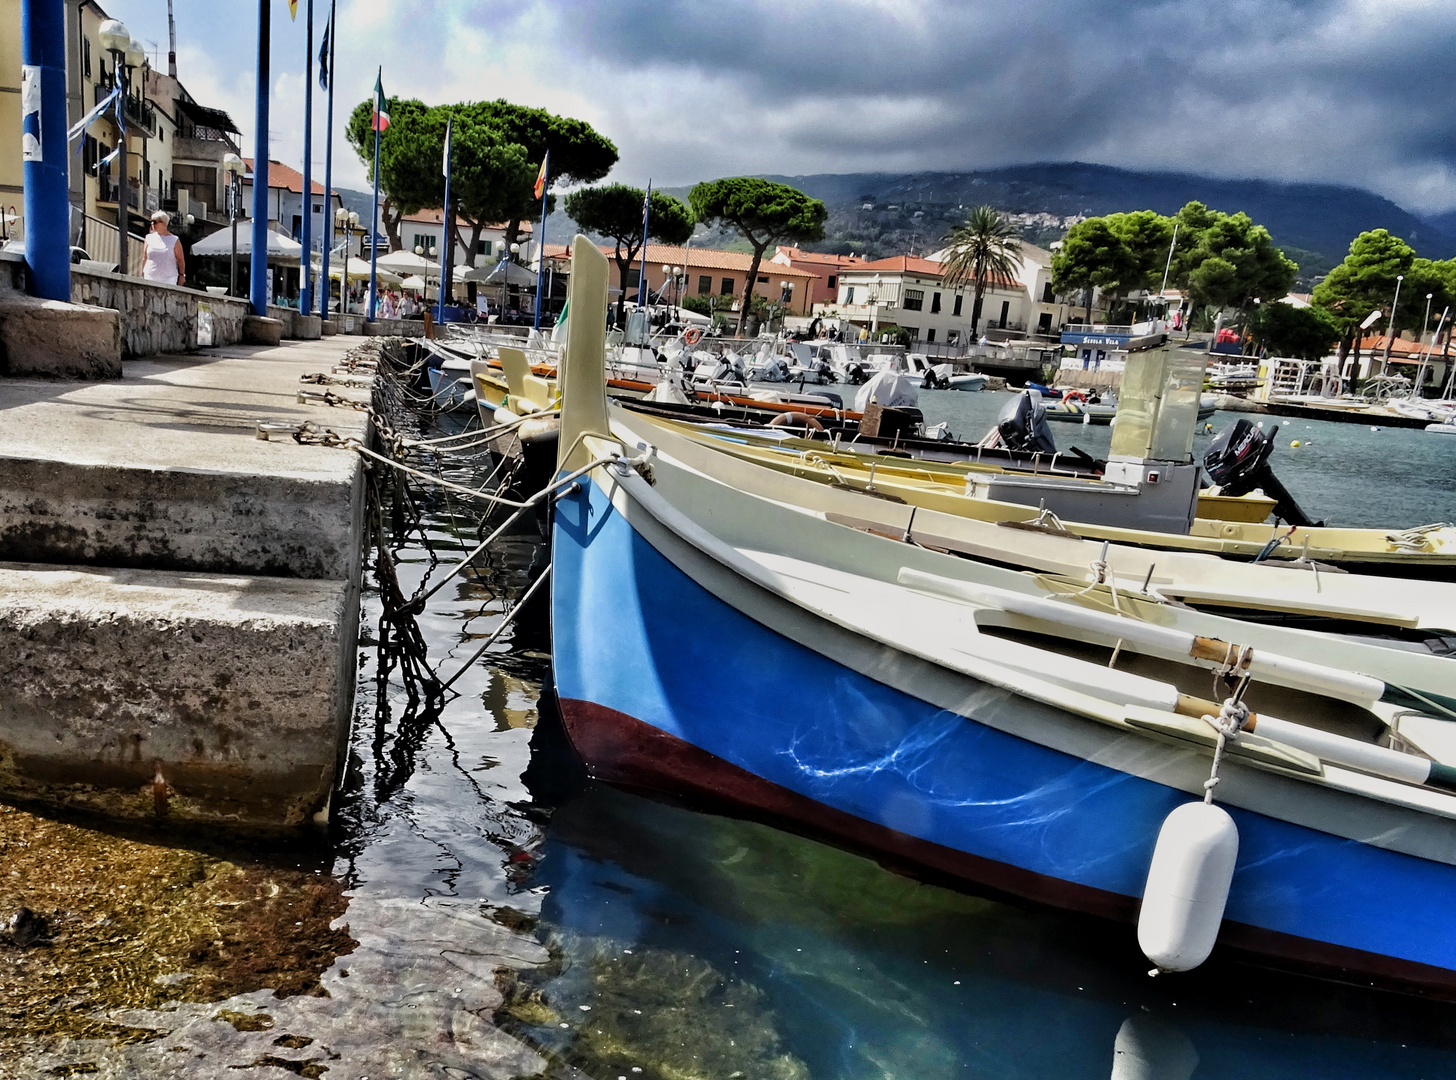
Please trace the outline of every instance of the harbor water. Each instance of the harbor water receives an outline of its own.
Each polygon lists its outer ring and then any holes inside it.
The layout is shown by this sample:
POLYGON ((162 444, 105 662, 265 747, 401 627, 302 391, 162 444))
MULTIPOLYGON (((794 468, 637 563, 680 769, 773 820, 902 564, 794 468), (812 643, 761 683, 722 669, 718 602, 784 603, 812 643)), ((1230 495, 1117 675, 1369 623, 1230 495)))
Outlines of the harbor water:
MULTIPOLYGON (((411 696, 409 660, 390 647, 376 576, 365 600, 357 709, 346 780, 328 841, 306 846, 213 847, 179 836, 4 811, 0 904, 27 903, 52 921, 53 945, 0 949, 0 1076, 275 1077, 539 1077, 605 1080, 930 1080, 934 1078, 1429 1078, 1456 1076, 1456 1007, 1216 960, 1190 975, 1149 978, 1131 929, 1023 908, 904 877, 859 856, 779 828, 587 782, 564 742, 549 693, 549 628, 539 607, 526 613, 441 703, 411 696)), ((1403 527, 1456 518, 1456 441, 1416 432, 1297 422, 1280 432, 1272 466, 1312 515, 1336 524, 1403 527)), ((524 524, 434 598, 417 620, 431 665, 448 677, 472 654, 547 562, 535 525, 524 524)), ((416 492, 416 507, 394 500, 394 572, 405 597, 478 541, 478 516, 453 497, 416 492)), ((923 393, 926 418, 979 438, 1009 394, 923 393)), ((1056 425, 1059 445, 1105 454, 1109 428, 1056 425)), ((464 485, 486 480, 483 459, 449 459, 444 475, 464 485)))

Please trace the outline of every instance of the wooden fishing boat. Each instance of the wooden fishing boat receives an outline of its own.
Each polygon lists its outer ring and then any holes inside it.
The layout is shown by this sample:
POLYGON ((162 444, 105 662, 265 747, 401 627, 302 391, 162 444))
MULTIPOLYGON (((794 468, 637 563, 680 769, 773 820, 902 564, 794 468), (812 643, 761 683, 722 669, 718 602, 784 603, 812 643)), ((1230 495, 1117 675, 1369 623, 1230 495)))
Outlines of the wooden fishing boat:
MULTIPOLYGON (((1317 561, 1346 571, 1456 581, 1456 528, 1440 524, 1410 529, 1370 529, 1283 525, 1267 521, 1273 500, 1200 493, 1185 531, 1119 525, 1118 520, 1135 520, 1118 507, 1099 521, 1060 512, 1059 526, 1081 537, 1151 548, 1212 554, 1238 559, 1317 561)), ((1062 474, 1051 457, 1038 476, 1017 480, 1003 468, 988 468, 975 462, 935 462, 853 452, 852 444, 807 440, 764 439, 753 435, 683 427, 678 431, 765 466, 827 484, 875 489, 878 494, 917 506, 984 521, 1029 523, 1044 517, 1038 504, 1056 506, 1058 498, 1094 493, 1108 487, 1104 479, 1062 474), (1020 494, 1026 502, 1005 501, 1006 494, 1020 494)), ((1125 502, 1137 495, 1108 494, 1125 502)))
MULTIPOLYGON (((1245 643, 1269 628, 1152 599, 1146 612, 1097 611, 1084 594, 1056 600, 1037 576, 863 529, 708 475, 675 456, 679 445, 605 400, 602 365, 608 262, 580 236, 574 244, 571 335, 564 388, 560 471, 578 476, 555 505, 551 590, 553 671, 562 716, 574 746, 599 778, 707 798, 872 852, 912 872, 1057 907, 1139 922, 1139 941, 1160 968, 1179 971, 1202 961, 1203 941, 1343 977, 1444 994, 1456 993, 1456 799, 1450 762, 1384 745, 1394 728, 1439 723, 1456 702, 1411 690, 1402 679, 1452 686, 1452 660, 1310 631, 1308 648, 1325 660, 1302 660, 1245 643), (1243 700, 1199 701, 1178 680, 1221 674, 1236 680, 1263 712, 1252 731, 1207 716, 1236 716, 1243 700), (1197 869, 1195 895, 1178 899, 1155 871, 1172 861, 1197 869), (1213 846, 1175 827, 1192 815, 1229 822, 1213 846), (1237 631, 1223 640, 1193 632, 1200 625, 1237 631), (1210 778, 1221 809, 1200 802, 1210 778), (1132 654, 1147 666, 1136 672, 1115 665, 1132 654), (1184 930, 1169 929, 1168 912, 1186 914, 1184 930)), ((719 454, 765 483, 827 488, 719 454)), ((1037 534, 1007 529, 1008 546, 1037 534)))

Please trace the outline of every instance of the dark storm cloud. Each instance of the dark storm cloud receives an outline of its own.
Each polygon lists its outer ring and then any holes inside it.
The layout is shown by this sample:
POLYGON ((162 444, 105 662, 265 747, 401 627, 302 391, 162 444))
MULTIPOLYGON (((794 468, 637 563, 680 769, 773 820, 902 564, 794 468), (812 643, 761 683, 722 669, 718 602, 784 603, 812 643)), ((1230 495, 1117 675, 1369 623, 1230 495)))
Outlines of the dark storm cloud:
MULTIPOLYGON (((696 122, 720 125, 750 169, 782 159, 776 171, 963 168, 1019 161, 1080 158, 1116 164, 1370 185, 1408 203, 1456 203, 1456 114, 1450 89, 1456 10, 1447 4, 1318 0, 1079 0, 937 2, 624 0, 616 3, 552 4, 559 29, 556 45, 627 77, 650 75, 718 87, 725 112, 698 116, 696 122), (726 115, 745 103, 752 116, 726 115)), ((685 94, 684 107, 702 109, 703 99, 685 94)), ((644 132, 641 149, 651 155, 652 132, 644 132)))

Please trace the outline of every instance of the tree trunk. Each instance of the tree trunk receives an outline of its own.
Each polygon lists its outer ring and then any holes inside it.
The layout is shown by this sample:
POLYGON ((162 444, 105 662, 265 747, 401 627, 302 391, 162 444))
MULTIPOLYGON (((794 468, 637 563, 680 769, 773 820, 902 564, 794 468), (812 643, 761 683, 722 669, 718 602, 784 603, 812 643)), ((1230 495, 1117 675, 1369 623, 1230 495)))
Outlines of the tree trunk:
POLYGON ((751 308, 751 299, 756 285, 758 273, 764 253, 769 243, 765 242, 762 246, 755 244, 753 257, 749 271, 741 304, 740 315, 735 335, 741 337, 751 308))
POLYGON ((975 286, 971 319, 971 333, 973 338, 978 338, 978 326, 982 311, 985 283, 977 279, 975 286))
POLYGON ((504 241, 506 252, 509 253, 512 245, 516 243, 519 235, 520 227, 521 222, 519 218, 512 218, 506 225, 504 241))
POLYGON ((387 196, 381 199, 381 214, 389 243, 391 252, 401 250, 402 246, 399 228, 401 215, 392 212, 395 208, 387 196))

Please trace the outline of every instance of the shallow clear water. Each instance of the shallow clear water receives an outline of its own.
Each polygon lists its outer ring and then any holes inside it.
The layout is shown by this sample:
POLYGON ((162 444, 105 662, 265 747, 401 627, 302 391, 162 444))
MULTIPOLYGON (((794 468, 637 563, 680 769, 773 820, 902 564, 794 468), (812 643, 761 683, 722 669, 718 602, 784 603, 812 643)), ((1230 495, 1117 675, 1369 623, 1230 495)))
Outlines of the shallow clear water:
MULTIPOLYGON (((121 1019, 166 1033, 142 1045, 70 1043, 0 1065, 0 1075, 27 1076, 80 1065, 114 1076, 537 1077, 656 1080, 1110 1077, 1429 1078, 1456 1075, 1456 1009, 1217 961, 1190 975, 1150 979, 1130 929, 1020 908, 902 877, 858 856, 779 829, 584 782, 563 740, 549 696, 549 633, 539 610, 507 634, 440 709, 412 709, 397 667, 380 679, 379 596, 366 594, 357 716, 345 795, 324 861, 349 897, 342 920, 358 945, 320 973, 328 997, 273 998, 266 989, 232 999, 125 1012, 121 1019), (266 1031, 219 1020, 224 1004, 235 1015, 268 1014, 266 1031)), ((1456 515, 1448 483, 1395 481, 1432 472, 1455 447, 1317 425, 1314 444, 1332 459, 1361 461, 1336 480, 1305 464, 1281 470, 1291 487, 1338 521, 1407 524, 1456 515), (1420 461, 1394 466, 1388 447, 1420 461)), ((447 585, 419 620, 433 665, 448 675, 477 648, 545 561, 540 536, 528 525, 494 548, 474 576, 447 585)), ((425 528, 442 563, 475 542, 475 520, 452 501, 425 499, 425 528)), ((1005 395, 925 394, 926 414, 978 435, 1005 395)), ((416 539, 400 547, 398 573, 406 596, 431 566, 431 555, 416 539)), ((1106 451, 1107 428, 1075 429, 1077 443, 1094 454, 1106 451)), ((453 462, 449 476, 465 483, 483 478, 470 462, 453 462)))

